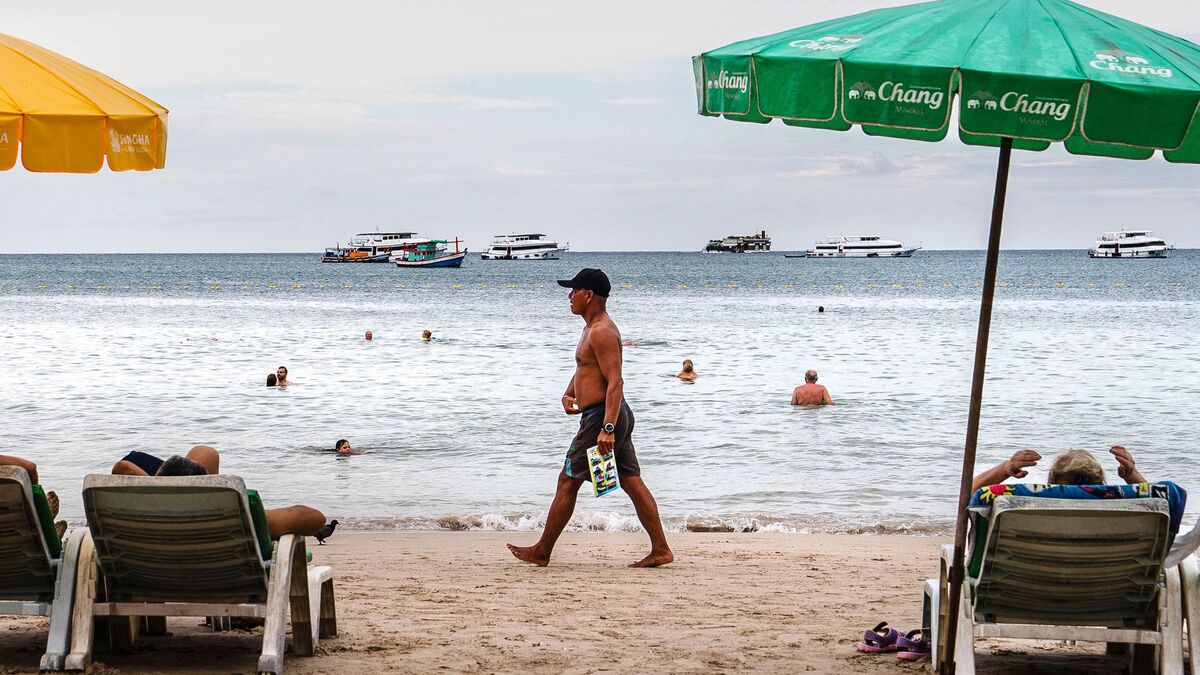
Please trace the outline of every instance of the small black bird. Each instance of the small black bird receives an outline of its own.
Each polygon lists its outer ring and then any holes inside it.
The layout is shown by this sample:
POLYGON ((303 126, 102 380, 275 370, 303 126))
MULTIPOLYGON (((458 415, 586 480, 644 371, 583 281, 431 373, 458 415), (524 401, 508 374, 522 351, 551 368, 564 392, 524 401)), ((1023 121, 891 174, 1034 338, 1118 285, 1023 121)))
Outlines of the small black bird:
POLYGON ((315 534, 315 538, 319 541, 319 545, 324 545, 325 539, 331 536, 339 523, 338 520, 334 519, 327 524, 315 534))

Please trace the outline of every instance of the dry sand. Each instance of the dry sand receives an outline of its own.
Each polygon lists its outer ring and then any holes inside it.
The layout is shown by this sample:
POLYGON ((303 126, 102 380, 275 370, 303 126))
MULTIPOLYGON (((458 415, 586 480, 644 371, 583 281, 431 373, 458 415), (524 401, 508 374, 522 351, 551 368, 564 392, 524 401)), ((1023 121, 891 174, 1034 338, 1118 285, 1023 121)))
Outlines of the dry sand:
MULTIPOLYGON (((567 533, 548 569, 519 564, 505 549, 504 542, 533 543, 537 534, 465 532, 339 533, 325 546, 312 546, 316 562, 334 566, 340 637, 322 641, 315 658, 288 657, 285 666, 290 673, 457 672, 583 673, 598 672, 691 672, 846 673, 930 672, 929 660, 904 664, 891 655, 858 655, 854 647, 863 630, 884 619, 905 631, 920 622, 922 580, 936 574, 939 539, 903 536, 687 533, 671 536, 678 561, 661 569, 631 570, 623 565, 641 557, 648 545, 643 534, 567 533)), ((262 631, 211 634, 194 619, 170 619, 167 637, 143 637, 135 654, 97 654, 95 672, 254 672, 262 631)), ((980 673, 1072 673, 1121 672, 1122 661, 1103 656, 1103 646, 1003 641, 978 645, 980 673)), ((47 619, 4 617, 0 634, 0 672, 35 672, 44 643, 47 619)))

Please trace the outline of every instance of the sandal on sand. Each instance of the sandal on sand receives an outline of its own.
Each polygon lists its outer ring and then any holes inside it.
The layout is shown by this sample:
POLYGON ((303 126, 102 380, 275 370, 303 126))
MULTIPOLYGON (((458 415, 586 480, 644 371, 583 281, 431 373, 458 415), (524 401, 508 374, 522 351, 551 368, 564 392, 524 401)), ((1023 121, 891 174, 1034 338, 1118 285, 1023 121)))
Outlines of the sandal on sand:
POLYGON ((863 641, 857 644, 857 651, 868 653, 896 652, 898 648, 897 641, 902 638, 901 634, 895 629, 887 627, 887 622, 881 622, 872 629, 864 632, 863 641))
POLYGON ((928 629, 917 629, 898 637, 897 642, 898 653, 897 657, 902 660, 913 661, 929 656, 931 652, 931 643, 928 637, 928 629))

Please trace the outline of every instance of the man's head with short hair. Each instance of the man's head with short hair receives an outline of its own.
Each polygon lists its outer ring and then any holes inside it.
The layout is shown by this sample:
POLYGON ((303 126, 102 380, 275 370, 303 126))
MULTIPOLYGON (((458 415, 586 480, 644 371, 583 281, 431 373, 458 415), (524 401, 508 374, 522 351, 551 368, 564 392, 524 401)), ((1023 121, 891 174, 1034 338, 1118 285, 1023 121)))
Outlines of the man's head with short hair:
POLYGON ((691 359, 685 359, 682 364, 683 372, 692 372, 694 368, 693 363, 691 359))
POLYGON ((1102 485, 1106 483, 1104 472, 1099 462, 1093 454, 1086 450, 1080 449, 1068 449, 1056 457, 1049 470, 1048 482, 1052 484, 1071 485, 1102 485))
POLYGON ((815 370, 809 369, 805 374, 805 381, 808 383, 816 383, 818 379, 818 375, 815 370))
POLYGON ((288 369, 282 365, 277 368, 277 377, 279 381, 283 381, 287 379, 288 369))
POLYGON ((175 454, 165 461, 155 475, 162 477, 197 476, 208 475, 208 473, 202 465, 192 460, 175 454))

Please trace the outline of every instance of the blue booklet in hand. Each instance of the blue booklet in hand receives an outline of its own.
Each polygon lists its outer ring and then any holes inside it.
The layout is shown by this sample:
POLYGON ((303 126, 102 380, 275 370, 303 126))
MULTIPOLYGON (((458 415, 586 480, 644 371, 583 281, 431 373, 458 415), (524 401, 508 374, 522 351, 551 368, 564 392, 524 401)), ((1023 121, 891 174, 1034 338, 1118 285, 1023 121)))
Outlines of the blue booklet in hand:
POLYGON ((609 493, 619 488, 619 481, 615 458, 615 452, 611 452, 606 455, 600 453, 597 447, 588 448, 587 453, 589 468, 594 494, 598 497, 609 493))

